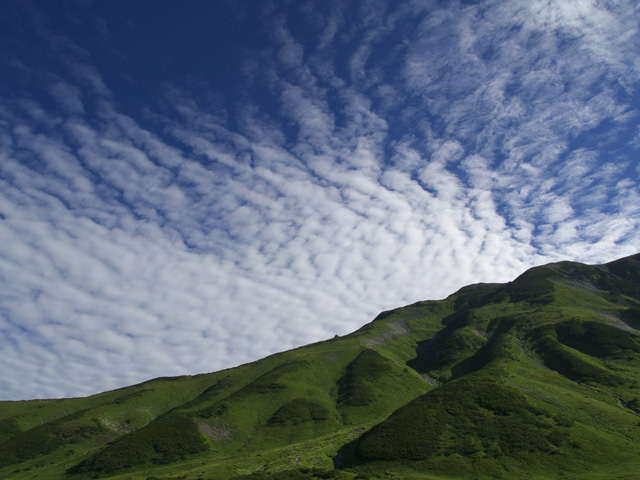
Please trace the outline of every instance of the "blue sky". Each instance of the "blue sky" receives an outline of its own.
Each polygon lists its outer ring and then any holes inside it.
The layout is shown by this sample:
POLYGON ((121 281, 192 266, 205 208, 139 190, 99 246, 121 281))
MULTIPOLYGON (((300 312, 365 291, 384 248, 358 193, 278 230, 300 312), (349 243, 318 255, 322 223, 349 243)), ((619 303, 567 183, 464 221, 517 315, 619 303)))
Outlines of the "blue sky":
POLYGON ((20 399, 86 395, 157 377, 215 371, 359 328, 381 311, 420 300, 442 298, 471 282, 507 282, 531 266, 566 259, 590 263, 604 262, 640 251, 640 9, 634 1, 332 1, 5 1, 0 8, 0 399, 20 399))

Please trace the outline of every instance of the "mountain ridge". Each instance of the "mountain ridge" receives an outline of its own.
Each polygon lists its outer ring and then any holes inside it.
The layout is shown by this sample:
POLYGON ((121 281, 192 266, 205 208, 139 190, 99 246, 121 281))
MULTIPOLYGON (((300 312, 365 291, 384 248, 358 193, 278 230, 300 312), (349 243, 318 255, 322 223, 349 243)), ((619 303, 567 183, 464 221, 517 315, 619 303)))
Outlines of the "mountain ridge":
POLYGON ((372 321, 353 333, 279 353, 230 369, 195 376, 165 377, 83 398, 0 402, 0 478, 185 478, 359 478, 615 478, 631 478, 640 463, 640 253, 601 265, 559 262, 532 268, 508 283, 467 285, 444 299, 424 301, 379 313, 372 321))

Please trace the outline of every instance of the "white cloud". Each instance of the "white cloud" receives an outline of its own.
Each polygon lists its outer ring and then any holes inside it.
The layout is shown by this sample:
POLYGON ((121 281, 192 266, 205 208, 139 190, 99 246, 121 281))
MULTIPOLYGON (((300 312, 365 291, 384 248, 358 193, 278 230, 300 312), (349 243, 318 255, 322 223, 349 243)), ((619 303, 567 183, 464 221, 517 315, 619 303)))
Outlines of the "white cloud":
MULTIPOLYGON (((487 3, 485 7, 451 4, 439 10, 432 5, 375 8, 309 13, 319 26, 304 37, 289 30, 282 16, 267 20, 274 43, 248 59, 261 95, 237 97, 233 109, 213 111, 179 85, 163 86, 164 97, 138 115, 120 106, 117 91, 87 53, 61 34, 46 40, 68 53, 48 90, 61 107, 53 112, 21 89, 13 98, 1 98, 0 177, 0 327, 2 331, 0 389, 5 398, 88 394, 158 376, 212 371, 253 360, 279 350, 353 331, 380 311, 427 298, 442 298, 469 282, 510 280, 529 266, 555 260, 604 261, 636 251, 640 200, 637 180, 626 163, 609 159, 605 147, 615 135, 606 123, 628 128, 637 69, 631 45, 638 44, 637 21, 628 18, 631 9, 608 12, 586 1, 572 9, 536 2, 487 3), (585 140, 596 131, 600 143, 585 140)), ((26 65, 22 71, 37 77, 41 65, 26 65)))

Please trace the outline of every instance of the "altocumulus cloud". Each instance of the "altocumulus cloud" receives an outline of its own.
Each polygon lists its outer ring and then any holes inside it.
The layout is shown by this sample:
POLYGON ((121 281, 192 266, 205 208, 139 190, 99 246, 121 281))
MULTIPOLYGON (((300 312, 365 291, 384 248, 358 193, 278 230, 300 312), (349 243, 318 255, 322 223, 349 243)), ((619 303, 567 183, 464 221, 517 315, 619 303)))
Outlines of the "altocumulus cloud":
POLYGON ((257 6, 194 2, 188 7, 163 4, 154 16, 127 2, 71 3, 57 10, 45 2, 8 2, 0 7, 3 36, 0 99, 0 397, 7 399, 85 395, 155 377, 214 371, 358 328, 380 311, 419 300, 444 297, 467 283, 507 281, 531 266, 561 259, 604 262, 640 250, 638 167, 640 12, 634 2, 487 1, 483 2, 331 2, 272 2, 257 6))

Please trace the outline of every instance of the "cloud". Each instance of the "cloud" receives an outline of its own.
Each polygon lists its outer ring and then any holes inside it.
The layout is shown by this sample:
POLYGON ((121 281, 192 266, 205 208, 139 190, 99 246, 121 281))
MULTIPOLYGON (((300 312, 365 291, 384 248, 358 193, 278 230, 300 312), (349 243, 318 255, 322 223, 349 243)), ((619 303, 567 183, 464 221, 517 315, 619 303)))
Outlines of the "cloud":
POLYGON ((51 85, 51 94, 62 108, 68 113, 75 114, 80 114, 84 113, 84 107, 81 98, 81 94, 79 89, 64 82, 58 82, 51 85))
MULTIPOLYGON (((137 111, 89 45, 76 48, 76 41, 47 27, 39 40, 47 49, 65 54, 51 64, 31 57, 7 67, 42 81, 40 94, 29 94, 22 84, 2 97, 0 147, 0 321, 2 357, 9 359, 0 374, 3 399, 83 395, 160 376, 199 373, 230 367, 281 350, 353 331, 383 310, 420 300, 444 297, 467 283, 508 281, 528 267, 554 260, 605 261, 638 251, 639 192, 636 172, 628 159, 634 142, 620 147, 619 139, 638 137, 633 121, 638 69, 633 48, 639 41, 633 6, 607 10, 587 1, 570 8, 537 2, 485 2, 481 5, 393 4, 300 12, 292 5, 287 17, 276 9, 262 11, 271 44, 245 54, 247 91, 202 92, 189 80, 159 79, 158 96, 137 111), (225 108, 213 108, 209 98, 225 96, 225 108)), ((100 27, 101 44, 109 44, 109 18, 100 27)))

